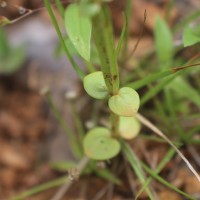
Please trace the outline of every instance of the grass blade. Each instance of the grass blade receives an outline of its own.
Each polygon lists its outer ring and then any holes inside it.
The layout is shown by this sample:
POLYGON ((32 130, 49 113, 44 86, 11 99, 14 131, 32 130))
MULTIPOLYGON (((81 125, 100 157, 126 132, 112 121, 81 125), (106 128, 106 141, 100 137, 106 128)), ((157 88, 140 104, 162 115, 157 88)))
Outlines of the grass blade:
POLYGON ((45 5, 51 18, 52 22, 54 26, 60 41, 67 56, 74 69, 78 75, 81 80, 85 77, 84 73, 77 64, 74 60, 65 44, 65 42, 60 29, 55 16, 50 4, 49 0, 44 0, 45 5))
POLYGON ((123 27, 120 37, 116 50, 116 58, 118 58, 120 53, 121 47, 124 40, 127 27, 127 20, 125 15, 123 15, 123 27))
POLYGON ((159 176, 145 164, 141 162, 141 164, 145 171, 148 173, 154 178, 158 181, 162 183, 164 185, 180 194, 189 199, 194 200, 196 199, 192 197, 188 194, 182 191, 170 183, 165 180, 159 176))
POLYGON ((149 84, 155 81, 157 81, 163 78, 167 77, 183 70, 187 70, 185 69, 196 66, 200 66, 200 63, 196 63, 194 64, 189 65, 178 67, 179 68, 174 68, 163 71, 149 75, 142 79, 126 85, 128 87, 130 87, 136 90, 149 84))
MULTIPOLYGON (((137 157, 132 150, 129 145, 122 141, 121 143, 122 145, 122 150, 127 159, 131 165, 137 176, 141 183, 144 184, 145 182, 145 177, 142 169, 140 165, 140 163, 137 157)), ((149 197, 149 199, 154 200, 153 196, 150 190, 146 187, 146 189, 145 189, 149 197)))
POLYGON ((147 119, 138 113, 136 116, 137 119, 143 124, 155 133, 161 137, 165 140, 166 140, 167 143, 171 145, 178 154, 183 160, 186 164, 190 170, 195 176, 200 183, 200 177, 196 171, 190 163, 186 158, 179 150, 165 135, 162 131, 161 131, 147 119))
POLYGON ((142 98, 140 104, 141 106, 145 104, 147 102, 158 93, 162 90, 163 90, 163 88, 169 84, 175 77, 174 75, 172 76, 171 76, 163 80, 152 89, 149 90, 142 98))
POLYGON ((178 73, 172 75, 169 77, 167 77, 163 80, 151 90, 150 90, 145 94, 141 100, 141 105, 145 104, 148 101, 154 96, 158 93, 164 88, 172 82, 173 80, 174 79, 180 75, 187 73, 191 70, 185 68, 189 68, 193 66, 200 66, 200 63, 195 63, 197 64, 194 64, 178 68, 173 69, 173 70, 178 73), (184 69, 186 70, 181 70, 184 69))
POLYGON ((198 107, 200 108, 200 95, 199 91, 195 90, 187 81, 180 77, 178 77, 172 82, 173 83, 169 85, 169 89, 173 90, 175 93, 182 97, 184 97, 188 99, 192 102, 198 107))
POLYGON ((174 48, 172 35, 170 30, 168 26, 165 21, 158 16, 157 15, 156 22, 154 33, 155 37, 156 53, 158 58, 161 64, 162 62, 165 64, 171 60, 173 56, 174 52, 174 48), (164 42, 163 40, 164 38, 164 42))
POLYGON ((40 185, 32 188, 31 189, 24 192, 19 195, 16 196, 10 199, 11 200, 20 200, 27 199, 27 197, 31 196, 46 190, 59 186, 63 184, 67 181, 68 181, 68 177, 66 175, 65 177, 59 178, 40 185))
MULTIPOLYGON (((174 155, 175 154, 175 150, 172 148, 170 148, 170 149, 166 154, 158 166, 154 171, 155 171, 155 174, 159 174, 162 169, 171 159, 174 155)), ((137 200, 142 193, 150 183, 151 183, 152 179, 150 176, 145 182, 140 190, 137 195, 135 199, 136 200, 137 200)))
POLYGON ((69 137, 69 142, 71 146, 72 150, 72 151, 77 158, 80 158, 83 154, 81 147, 82 146, 78 143, 77 142, 77 137, 76 139, 75 135, 72 130, 66 123, 64 119, 56 105, 53 100, 50 94, 47 94, 47 98, 48 104, 49 104, 52 111, 55 117, 60 124, 63 129, 67 135, 68 139, 69 137))

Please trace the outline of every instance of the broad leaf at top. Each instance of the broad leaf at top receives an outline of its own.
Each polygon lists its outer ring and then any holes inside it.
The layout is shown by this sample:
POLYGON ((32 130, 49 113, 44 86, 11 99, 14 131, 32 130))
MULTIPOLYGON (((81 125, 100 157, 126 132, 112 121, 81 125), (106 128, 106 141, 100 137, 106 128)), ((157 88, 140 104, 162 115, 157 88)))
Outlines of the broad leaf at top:
POLYGON ((68 6, 65 12, 65 24, 68 35, 71 41, 76 49, 83 58, 88 61, 90 60, 90 43, 92 27, 91 20, 87 15, 83 15, 80 11, 78 4, 72 4, 68 6))

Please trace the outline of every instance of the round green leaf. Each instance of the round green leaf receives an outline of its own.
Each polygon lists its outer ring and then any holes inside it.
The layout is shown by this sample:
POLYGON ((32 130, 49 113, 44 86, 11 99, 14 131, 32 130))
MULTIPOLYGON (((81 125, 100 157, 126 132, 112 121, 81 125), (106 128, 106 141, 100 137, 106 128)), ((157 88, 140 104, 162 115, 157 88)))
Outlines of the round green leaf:
POLYGON ((84 151, 87 156, 92 159, 99 160, 105 160, 110 159, 117 155, 119 153, 120 149, 120 143, 115 139, 111 137, 111 134, 109 130, 105 128, 101 127, 97 127, 89 131, 85 137, 83 141, 84 151))
POLYGON ((120 117, 119 128, 120 136, 125 139, 132 139, 137 136, 141 128, 141 125, 137 119, 133 117, 120 117))
POLYGON ((98 72, 94 72, 84 77, 84 82, 83 80, 84 86, 84 87, 87 93, 91 96, 96 99, 103 99, 107 97, 108 95, 108 90, 104 80, 103 73, 100 71, 96 71, 98 72))
POLYGON ((124 87, 120 89, 118 94, 113 96, 109 99, 109 107, 111 110, 111 111, 120 116, 129 117, 134 116, 137 112, 139 108, 140 101, 139 96, 137 92, 131 88, 127 87, 124 87))

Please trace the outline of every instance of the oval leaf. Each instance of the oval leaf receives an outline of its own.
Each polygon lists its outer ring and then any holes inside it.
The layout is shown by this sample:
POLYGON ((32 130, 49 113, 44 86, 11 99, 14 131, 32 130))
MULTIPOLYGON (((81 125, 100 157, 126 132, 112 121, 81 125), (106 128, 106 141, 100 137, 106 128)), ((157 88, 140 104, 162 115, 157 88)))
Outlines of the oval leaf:
POLYGON ((104 80, 103 73, 100 71, 96 71, 98 72, 94 72, 84 77, 84 82, 83 80, 84 86, 84 88, 88 94, 94 98, 99 99, 103 99, 107 97, 108 95, 108 90, 104 80))
POLYGON ((139 108, 140 101, 139 96, 137 92, 131 88, 127 87, 124 87, 119 90, 119 94, 117 95, 112 96, 109 100, 109 107, 111 110, 111 111, 120 116, 129 117, 134 116, 137 112, 139 108))
POLYGON ((169 61, 173 56, 174 52, 174 48, 172 34, 168 26, 164 20, 159 17, 157 17, 156 20, 156 24, 154 32, 155 37, 156 51, 157 54, 160 61, 160 62, 169 61))
POLYGON ((120 144, 116 139, 112 138, 109 129, 107 129, 102 127, 98 127, 89 131, 85 137, 83 141, 84 151, 87 156, 92 159, 99 160, 105 160, 110 159, 117 155, 119 153, 120 149, 120 144))
POLYGON ((125 139, 132 139, 137 136, 141 128, 141 124, 140 123, 136 118, 132 117, 120 117, 119 128, 120 136, 125 139))
POLYGON ((72 4, 68 6, 65 12, 65 24, 68 35, 74 46, 79 53, 85 60, 89 61, 90 59, 90 43, 92 27, 91 20, 88 16, 84 15, 81 14, 79 7, 77 4, 72 4))

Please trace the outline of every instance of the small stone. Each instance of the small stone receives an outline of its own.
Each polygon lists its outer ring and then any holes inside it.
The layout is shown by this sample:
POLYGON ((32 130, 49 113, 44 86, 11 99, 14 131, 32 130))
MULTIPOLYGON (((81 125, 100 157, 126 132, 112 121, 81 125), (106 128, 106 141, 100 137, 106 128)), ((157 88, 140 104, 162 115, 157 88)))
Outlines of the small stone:
POLYGON ((0 5, 3 9, 4 8, 8 6, 6 1, 1 1, 0 5))
POLYGON ((77 98, 78 97, 78 93, 76 91, 72 90, 67 92, 66 91, 65 98, 68 100, 73 100, 77 98))
POLYGON ((50 92, 50 90, 48 86, 45 86, 47 87, 43 87, 40 91, 40 94, 44 96, 48 95, 50 92))
POLYGON ((23 15, 26 11, 27 10, 23 7, 19 7, 18 10, 19 14, 23 15))
POLYGON ((89 120, 87 122, 86 120, 85 126, 88 128, 86 129, 91 129, 95 127, 95 123, 93 121, 89 120))

